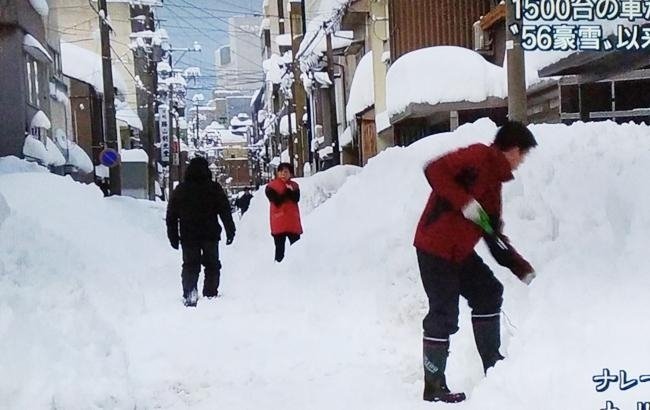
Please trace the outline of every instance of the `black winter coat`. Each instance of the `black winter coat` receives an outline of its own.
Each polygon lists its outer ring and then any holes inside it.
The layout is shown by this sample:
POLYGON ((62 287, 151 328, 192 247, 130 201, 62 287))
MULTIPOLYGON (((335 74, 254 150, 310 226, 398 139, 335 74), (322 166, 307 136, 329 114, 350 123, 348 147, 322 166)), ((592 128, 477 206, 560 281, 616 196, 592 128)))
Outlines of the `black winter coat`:
POLYGON ((186 180, 178 185, 173 191, 168 205, 166 219, 168 239, 172 242, 179 242, 183 243, 220 240, 221 227, 217 218, 220 217, 225 229, 227 239, 235 236, 235 227, 232 216, 230 204, 225 193, 219 184, 210 180, 192 181, 186 180), (179 234, 179 223, 180 225, 180 237, 179 234))
POLYGON ((240 208, 242 212, 246 212, 248 209, 250 205, 251 200, 253 197, 253 195, 249 193, 245 193, 235 201, 235 205, 239 208, 240 208))

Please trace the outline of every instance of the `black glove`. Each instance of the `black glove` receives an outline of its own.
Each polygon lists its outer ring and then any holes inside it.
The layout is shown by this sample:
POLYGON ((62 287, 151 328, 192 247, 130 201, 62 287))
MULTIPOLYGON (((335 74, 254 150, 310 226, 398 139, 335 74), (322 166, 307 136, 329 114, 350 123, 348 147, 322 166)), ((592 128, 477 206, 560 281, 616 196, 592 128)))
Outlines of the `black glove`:
POLYGON ((499 265, 509 268, 513 265, 513 256, 512 249, 507 241, 507 238, 503 237, 498 234, 490 234, 484 233, 483 237, 488 247, 490 252, 499 265))
POLYGON ((227 237, 226 241, 226 245, 229 245, 233 243, 234 238, 234 234, 232 235, 227 237))
POLYGON ((524 283, 528 285, 536 276, 533 268, 510 244, 508 238, 502 234, 496 233, 498 234, 484 234, 485 241, 494 259, 502 266, 507 268, 524 283))
POLYGON ((172 248, 178 250, 179 248, 179 240, 175 238, 171 238, 170 240, 170 244, 172 248))

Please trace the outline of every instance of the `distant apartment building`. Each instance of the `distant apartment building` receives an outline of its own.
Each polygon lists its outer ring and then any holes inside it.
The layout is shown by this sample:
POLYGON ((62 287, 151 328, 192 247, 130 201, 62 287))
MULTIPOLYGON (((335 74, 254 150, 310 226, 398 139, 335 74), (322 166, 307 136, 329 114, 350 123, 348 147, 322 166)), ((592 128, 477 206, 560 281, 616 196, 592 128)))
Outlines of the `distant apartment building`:
POLYGON ((250 95, 261 87, 263 82, 262 57, 262 48, 259 37, 261 18, 257 17, 242 17, 229 17, 229 43, 216 51, 217 88, 221 90, 238 91, 250 95))

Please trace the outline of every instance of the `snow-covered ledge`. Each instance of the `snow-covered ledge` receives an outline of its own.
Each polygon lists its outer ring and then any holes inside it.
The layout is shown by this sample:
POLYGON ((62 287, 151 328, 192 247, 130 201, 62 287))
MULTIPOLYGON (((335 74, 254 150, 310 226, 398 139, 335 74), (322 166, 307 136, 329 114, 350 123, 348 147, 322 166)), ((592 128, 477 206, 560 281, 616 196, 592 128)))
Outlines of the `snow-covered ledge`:
MULTIPOLYGON (((26 50, 30 51, 30 49, 35 49, 41 54, 50 62, 54 61, 52 57, 44 46, 34 37, 30 34, 26 34, 23 38, 23 45, 26 50)), ((30 54, 34 54, 31 51, 30 54)), ((39 59, 43 59, 40 56, 39 59)))
POLYGON ((47 149, 43 143, 33 135, 27 135, 24 142, 23 149, 23 154, 26 159, 39 162, 40 163, 46 165, 48 164, 49 156, 47 149))
POLYGON ((43 111, 39 110, 32 118, 30 125, 31 128, 40 128, 47 129, 47 130, 51 129, 51 123, 48 117, 43 111))

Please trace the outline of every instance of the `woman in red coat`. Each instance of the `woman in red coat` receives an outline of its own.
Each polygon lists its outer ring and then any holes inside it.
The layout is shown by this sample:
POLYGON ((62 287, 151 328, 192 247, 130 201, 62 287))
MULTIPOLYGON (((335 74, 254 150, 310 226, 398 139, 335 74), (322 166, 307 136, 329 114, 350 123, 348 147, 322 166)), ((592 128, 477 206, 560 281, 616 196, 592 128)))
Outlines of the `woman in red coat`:
POLYGON ((293 167, 290 163, 281 163, 278 167, 275 179, 268 183, 265 191, 266 195, 270 202, 270 217, 271 233, 274 239, 275 245, 275 260, 280 263, 284 257, 286 240, 289 239, 290 245, 299 240, 302 233, 302 229, 298 204, 300 197, 300 192, 298 184, 290 179, 294 176, 293 167))

